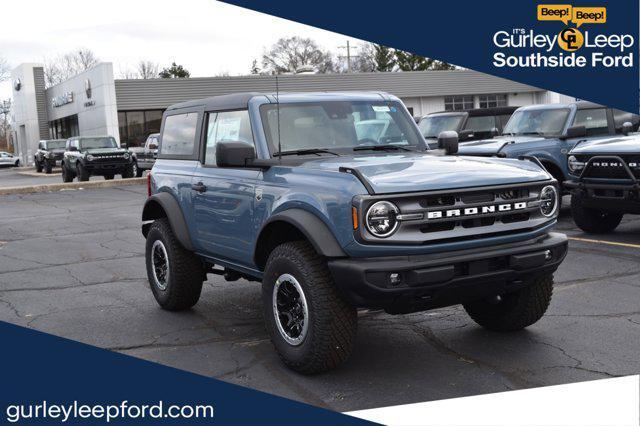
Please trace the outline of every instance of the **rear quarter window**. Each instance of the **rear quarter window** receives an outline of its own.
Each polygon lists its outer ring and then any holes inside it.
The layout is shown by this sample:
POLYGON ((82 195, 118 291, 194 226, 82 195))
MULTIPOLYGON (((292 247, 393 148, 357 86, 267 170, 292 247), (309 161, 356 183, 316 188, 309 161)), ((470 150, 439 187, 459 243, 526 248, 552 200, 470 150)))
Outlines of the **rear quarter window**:
POLYGON ((198 120, 198 112, 188 112, 190 113, 170 115, 166 117, 161 138, 160 154, 166 156, 193 156, 195 148, 196 131, 198 120))

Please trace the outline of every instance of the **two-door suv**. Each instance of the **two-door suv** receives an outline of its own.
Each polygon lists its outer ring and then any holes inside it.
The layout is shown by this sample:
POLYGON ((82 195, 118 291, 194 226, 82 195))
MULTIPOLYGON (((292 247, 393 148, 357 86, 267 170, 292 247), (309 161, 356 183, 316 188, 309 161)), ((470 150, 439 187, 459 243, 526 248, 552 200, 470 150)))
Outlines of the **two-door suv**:
POLYGON ((576 224, 585 232, 604 233, 612 231, 620 224, 624 214, 640 214, 640 133, 629 134, 633 127, 632 122, 625 122, 624 136, 583 143, 575 146, 568 156, 569 180, 564 184, 572 192, 571 203, 572 215, 576 224))
POLYGON ((253 94, 228 95, 173 105, 164 113, 157 161, 149 177, 149 197, 142 212, 142 231, 146 239, 146 267, 151 289, 158 303, 167 310, 188 309, 198 301, 206 273, 216 273, 231 281, 241 278, 262 282, 264 320, 275 348, 286 365, 299 372, 313 373, 331 369, 347 359, 354 343, 358 308, 383 309, 392 315, 462 304, 473 320, 486 328, 499 331, 521 330, 541 319, 550 302, 555 271, 566 255, 566 236, 550 232, 558 216, 558 183, 538 164, 526 159, 466 158, 454 156, 458 144, 456 132, 440 134, 441 149, 430 151, 408 111, 397 98, 383 93, 253 94), (393 130, 379 133, 379 138, 357 135, 359 121, 384 120, 393 130))
POLYGON ((579 142, 610 137, 622 131, 623 122, 631 121, 637 126, 638 116, 586 101, 580 101, 567 104, 545 104, 525 106, 515 111, 507 123, 501 136, 492 139, 462 143, 459 151, 459 155, 484 156, 495 156, 509 158, 517 158, 521 156, 535 156, 561 184, 568 178, 569 172, 565 155, 579 142))
POLYGON ((66 139, 56 139, 54 140, 41 140, 38 145, 38 149, 34 155, 34 161, 37 173, 44 171, 48 174, 51 174, 54 167, 58 164, 62 162, 63 157, 66 147, 66 139))
POLYGON ((61 166, 63 182, 72 182, 77 175, 79 181, 88 181, 91 175, 101 175, 107 180, 113 179, 116 174, 120 174, 124 178, 131 178, 137 175, 137 168, 134 156, 127 149, 121 148, 112 136, 87 136, 83 137, 73 137, 67 140, 66 147, 61 166))

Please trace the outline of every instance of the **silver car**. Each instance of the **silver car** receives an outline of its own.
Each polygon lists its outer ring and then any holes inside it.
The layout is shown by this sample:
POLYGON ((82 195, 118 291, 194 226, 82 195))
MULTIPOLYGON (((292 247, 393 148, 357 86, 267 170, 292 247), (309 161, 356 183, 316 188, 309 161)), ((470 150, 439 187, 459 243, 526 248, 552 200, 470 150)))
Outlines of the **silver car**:
POLYGON ((20 159, 12 154, 4 151, 0 151, 0 166, 14 166, 18 167, 20 164, 20 159))

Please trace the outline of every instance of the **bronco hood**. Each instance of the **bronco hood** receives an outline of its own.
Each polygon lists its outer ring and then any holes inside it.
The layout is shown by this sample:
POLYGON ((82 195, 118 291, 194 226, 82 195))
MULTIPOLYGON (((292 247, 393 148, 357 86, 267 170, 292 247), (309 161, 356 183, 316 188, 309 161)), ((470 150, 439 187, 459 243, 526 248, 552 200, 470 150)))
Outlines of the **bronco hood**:
POLYGON ((544 139, 543 137, 535 136, 534 137, 528 136, 500 136, 495 138, 483 140, 460 143, 458 153, 461 155, 470 155, 489 156, 497 154, 505 145, 539 141, 544 139))
POLYGON ((634 134, 629 136, 620 136, 611 138, 595 140, 582 143, 576 146, 571 152, 571 154, 612 154, 616 155, 621 154, 640 154, 640 134, 634 134))
POLYGON ((356 170, 368 183, 375 194, 424 191, 521 183, 546 180, 551 177, 534 162, 510 159, 472 158, 453 156, 439 156, 421 153, 405 153, 397 154, 324 158, 306 162, 300 167, 332 171, 338 171, 343 168, 356 170))
POLYGON ((123 154, 128 150, 121 148, 97 148, 93 149, 85 149, 81 151, 88 154, 97 155, 121 154, 123 154))

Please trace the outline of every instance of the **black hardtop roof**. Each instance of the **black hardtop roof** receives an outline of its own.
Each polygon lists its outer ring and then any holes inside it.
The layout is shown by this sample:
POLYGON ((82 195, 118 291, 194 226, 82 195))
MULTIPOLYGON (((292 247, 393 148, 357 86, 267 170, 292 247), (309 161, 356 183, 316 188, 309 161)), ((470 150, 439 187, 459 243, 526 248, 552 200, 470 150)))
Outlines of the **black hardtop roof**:
POLYGON ((604 108, 604 106, 593 102, 587 101, 579 101, 575 102, 575 104, 578 110, 586 109, 599 108, 604 108))
POLYGON ((225 109, 229 110, 246 108, 249 102, 253 97, 263 95, 262 93, 254 92, 250 92, 248 93, 238 93, 223 95, 200 99, 183 102, 172 105, 167 108, 168 111, 187 108, 204 106, 208 109, 225 109))
POLYGON ((448 111, 441 111, 430 113, 427 115, 445 114, 449 114, 453 115, 466 113, 470 116, 481 116, 500 115, 511 114, 520 107, 514 106, 506 106, 502 107, 498 107, 478 108, 462 110, 448 111))

